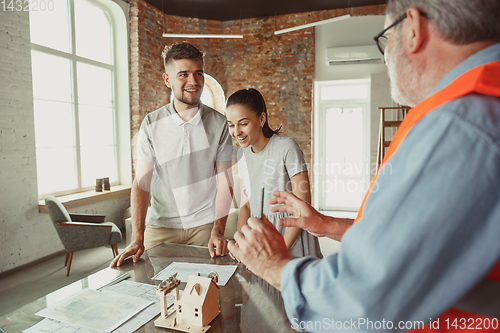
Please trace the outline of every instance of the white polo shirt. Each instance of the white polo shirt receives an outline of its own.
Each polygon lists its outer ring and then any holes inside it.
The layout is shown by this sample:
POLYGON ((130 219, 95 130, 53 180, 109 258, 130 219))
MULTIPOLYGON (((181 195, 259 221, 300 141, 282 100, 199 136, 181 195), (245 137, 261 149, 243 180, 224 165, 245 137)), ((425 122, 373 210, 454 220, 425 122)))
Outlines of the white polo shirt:
POLYGON ((227 120, 223 115, 209 107, 201 105, 196 114, 190 121, 185 122, 175 111, 171 103, 145 116, 138 134, 137 151, 137 159, 147 163, 154 163, 154 169, 151 187, 151 204, 146 219, 147 224, 171 228, 184 229, 195 227, 214 222, 215 213, 215 199, 217 190, 216 167, 216 161, 232 161, 232 142, 227 126, 227 120))

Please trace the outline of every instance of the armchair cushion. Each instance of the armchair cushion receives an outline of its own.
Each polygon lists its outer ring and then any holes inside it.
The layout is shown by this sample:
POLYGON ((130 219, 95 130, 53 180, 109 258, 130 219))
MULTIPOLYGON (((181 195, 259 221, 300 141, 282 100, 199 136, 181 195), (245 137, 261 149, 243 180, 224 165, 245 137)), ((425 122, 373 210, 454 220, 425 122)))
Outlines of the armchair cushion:
POLYGON ((71 221, 76 222, 80 222, 97 223, 101 223, 105 221, 105 215, 91 214, 69 214, 71 221))

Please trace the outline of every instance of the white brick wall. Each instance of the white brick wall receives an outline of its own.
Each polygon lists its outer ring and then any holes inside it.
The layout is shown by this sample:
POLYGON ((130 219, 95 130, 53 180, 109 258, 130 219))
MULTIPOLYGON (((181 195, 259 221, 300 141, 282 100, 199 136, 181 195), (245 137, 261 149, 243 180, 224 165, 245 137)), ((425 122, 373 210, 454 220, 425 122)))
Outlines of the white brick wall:
MULTIPOLYGON (((31 55, 29 29, 29 13, 5 11, 0 10, 0 273, 44 257, 64 249, 47 214, 38 214, 38 203, 35 142, 31 72, 31 55)), ((129 205, 129 197, 122 197, 91 205, 72 209, 71 213, 97 213, 107 215, 107 220, 120 223, 121 215, 129 205)))

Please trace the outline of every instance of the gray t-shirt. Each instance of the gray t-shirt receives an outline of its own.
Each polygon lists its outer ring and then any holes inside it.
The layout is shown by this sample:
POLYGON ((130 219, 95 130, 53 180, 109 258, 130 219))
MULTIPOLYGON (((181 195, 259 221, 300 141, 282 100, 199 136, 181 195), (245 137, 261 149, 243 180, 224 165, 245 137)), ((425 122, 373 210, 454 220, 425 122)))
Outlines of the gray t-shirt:
MULTIPOLYGON (((263 212, 283 236, 287 229, 278 225, 278 219, 290 215, 285 213, 274 213, 270 212, 270 206, 268 202, 272 197, 272 191, 283 191, 292 192, 291 178, 300 172, 307 171, 307 166, 305 162, 302 150, 294 139, 275 134, 271 138, 265 148, 260 153, 253 153, 250 146, 246 148, 241 148, 238 152, 238 163, 239 177, 244 181, 245 191, 249 199, 251 216, 256 217, 260 216, 262 187, 263 183, 265 187, 264 196, 264 205, 263 212)), ((302 232, 290 249, 290 254, 295 257, 299 257, 310 255, 322 257, 317 238, 313 236, 303 229, 302 232)))
POLYGON ((137 147, 137 159, 144 162, 154 164, 154 169, 151 187, 151 206, 148 210, 146 220, 148 224, 165 227, 181 229, 187 229, 214 222, 215 217, 215 199, 217 190, 216 169, 216 161, 232 161, 232 141, 229 133, 225 116, 213 109, 201 104, 199 109, 195 116, 188 122, 184 121, 175 111, 172 104, 169 104, 147 115, 142 123, 138 136, 137 147))

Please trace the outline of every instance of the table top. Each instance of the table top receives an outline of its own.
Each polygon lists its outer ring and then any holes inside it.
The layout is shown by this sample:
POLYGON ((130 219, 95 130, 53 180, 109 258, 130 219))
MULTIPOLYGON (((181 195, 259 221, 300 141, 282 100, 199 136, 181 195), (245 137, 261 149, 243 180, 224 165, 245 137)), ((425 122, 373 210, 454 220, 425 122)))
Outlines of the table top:
MULTIPOLYGON (((107 268, 38 299, 0 317, 0 327, 7 333, 21 332, 44 319, 34 314, 39 311, 85 288, 97 289, 118 276, 130 272, 131 276, 128 280, 156 285, 161 282, 151 278, 173 262, 182 262, 223 265, 236 265, 235 261, 228 256, 222 257, 210 258, 208 248, 165 243, 148 250, 137 263, 133 263, 131 259, 127 259, 120 268, 107 268)), ((219 300, 221 313, 210 323, 211 327, 208 333, 267 332, 294 332, 286 316, 280 292, 263 280, 254 275, 240 263, 236 271, 227 284, 219 289, 219 300)), ((155 318, 135 332, 178 332, 167 329, 154 327, 155 318)), ((186 284, 182 283, 180 289, 182 290, 186 284)))

